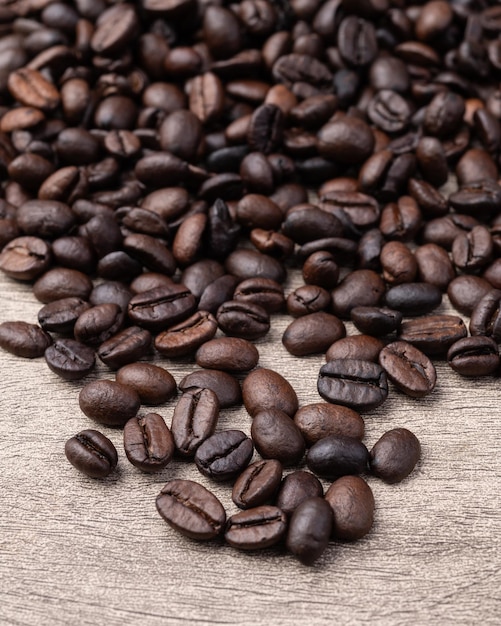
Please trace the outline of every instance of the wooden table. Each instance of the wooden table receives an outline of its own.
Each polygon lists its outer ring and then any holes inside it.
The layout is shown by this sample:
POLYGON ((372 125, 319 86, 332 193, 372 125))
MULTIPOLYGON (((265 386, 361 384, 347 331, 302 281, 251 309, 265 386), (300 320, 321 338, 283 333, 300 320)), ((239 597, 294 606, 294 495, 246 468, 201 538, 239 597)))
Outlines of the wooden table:
MULTIPOLYGON (((366 416, 366 445, 370 448, 383 432, 398 425, 411 429, 422 442, 423 458, 413 474, 400 484, 391 486, 369 477, 377 505, 375 527, 365 539, 352 544, 332 543, 315 567, 305 567, 281 549, 268 549, 261 553, 243 554, 220 542, 197 543, 176 534, 157 514, 154 500, 164 482, 175 477, 192 478, 213 489, 231 515, 235 510, 228 487, 211 484, 190 464, 176 460, 158 475, 144 475, 128 463, 123 451, 121 430, 102 427, 120 451, 119 471, 107 480, 96 481, 79 474, 64 457, 64 442, 81 429, 96 426, 78 408, 78 393, 83 383, 65 383, 48 369, 43 359, 25 360, 1 351, 0 361, 2 388, 0 410, 0 624, 44 625, 205 624, 396 624, 501 624, 501 399, 499 378, 463 379, 442 362, 437 363, 438 388, 426 399, 414 400, 399 393, 392 387, 386 404, 366 416)), ((296 388, 301 404, 317 401, 316 380, 323 356, 298 359, 290 356, 281 345, 281 334, 291 318, 276 316, 269 336, 258 342, 261 365, 281 372, 296 388)), ((0 322, 19 319, 35 323, 39 305, 29 287, 0 276, 0 322)), ((243 408, 222 410, 219 428, 236 427, 250 433, 250 419, 243 408)), ((157 359, 179 380, 193 366, 157 359)), ((157 409, 170 425, 174 401, 157 409)), ((89 379, 113 375, 102 363, 89 379)))

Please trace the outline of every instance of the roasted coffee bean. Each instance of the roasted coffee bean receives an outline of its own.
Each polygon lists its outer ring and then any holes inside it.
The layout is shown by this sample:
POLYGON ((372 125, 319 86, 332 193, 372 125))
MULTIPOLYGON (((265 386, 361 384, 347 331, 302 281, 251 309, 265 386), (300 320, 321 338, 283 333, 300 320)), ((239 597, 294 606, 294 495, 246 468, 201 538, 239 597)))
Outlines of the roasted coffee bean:
POLYGON ((253 278, 267 278, 279 283, 283 282, 285 278, 285 270, 281 263, 273 258, 250 249, 241 248, 229 254, 225 262, 225 268, 228 273, 233 275, 242 280, 253 278))
POLYGON ((343 338, 338 340, 332 344, 326 353, 326 360, 329 361, 340 359, 352 359, 377 362, 379 354, 384 345, 383 341, 369 335, 361 334, 363 335, 355 335, 343 338))
POLYGON ((380 336, 388 334, 398 329, 402 320, 402 314, 398 311, 384 307, 369 307, 357 306, 352 309, 350 315, 351 319, 359 331, 369 335, 380 336))
POLYGON ((44 355, 45 350, 51 345, 52 341, 50 335, 41 328, 36 325, 21 321, 8 321, 0 324, 0 347, 5 350, 17 356, 28 358, 36 358, 44 355))
POLYGON ((452 246, 452 260, 457 268, 465 272, 475 272, 489 263, 493 252, 493 243, 491 235, 488 228, 479 224, 467 233, 459 234, 454 240, 452 246))
POLYGON ((451 303, 456 310, 467 315, 471 315, 474 308, 479 302, 492 288, 489 282, 479 276, 469 275, 460 275, 450 282, 447 290, 447 294, 451 303))
POLYGON ((282 465, 278 460, 274 459, 256 461, 248 466, 240 475, 235 482, 232 491, 232 500, 240 509, 247 509, 265 504, 273 497, 279 488, 282 476, 282 465))
POLYGON ((295 465, 302 459, 305 449, 305 443, 300 431, 290 416, 278 409, 267 409, 259 411, 254 415, 251 428, 251 436, 257 451, 264 458, 273 458, 278 460, 285 466, 295 465))
POLYGON ((322 251, 311 254, 305 261, 302 270, 303 278, 306 284, 313 284, 318 285, 326 289, 330 289, 336 286, 339 278, 339 269, 334 257, 331 253, 322 251))
POLYGON ((501 342, 501 291, 493 289, 486 293, 474 307, 470 317, 469 331, 472 336, 484 336, 491 337, 497 342, 501 342))
POLYGON ((321 92, 332 93, 332 73, 325 64, 309 55, 303 54, 286 54, 280 56, 273 65, 272 70, 273 76, 277 82, 282 83, 292 89, 295 83, 305 83, 314 87, 321 92))
POLYGON ((455 277, 455 271, 446 250, 440 246, 433 243, 428 243, 416 249, 415 256, 418 268, 418 275, 421 281, 432 284, 436 286, 443 291, 447 290, 448 286, 455 277))
POLYGON ((287 307, 287 312, 294 317, 298 317, 309 314, 314 313, 328 309, 331 303, 331 296, 327 290, 316 285, 304 285, 299 287, 289 294, 286 301, 287 307))
POLYGON ((47 270, 33 285, 33 292, 36 298, 43 303, 47 303, 69 297, 75 297, 84 300, 88 299, 92 289, 92 283, 89 277, 80 271, 61 267, 47 270))
POLYGON ((289 523, 286 541, 287 550, 293 554, 305 565, 312 565, 323 553, 328 546, 333 524, 333 512, 328 502, 319 497, 313 497, 302 502, 293 513, 289 523))
POLYGON ((243 372, 251 370, 257 365, 259 358, 259 353, 256 347, 247 340, 235 337, 220 337, 206 342, 198 348, 195 358, 197 365, 204 368, 213 369, 219 369, 234 372, 243 372))
POLYGON ((456 212, 463 214, 472 215, 479 219, 487 219, 496 214, 501 198, 501 188, 496 182, 488 180, 483 180, 476 182, 471 182, 467 185, 462 186, 459 190, 453 193, 449 197, 449 203, 456 212))
POLYGON ((144 272, 132 280, 129 286, 131 292, 131 295, 144 292, 158 287, 171 286, 174 282, 172 278, 163 274, 156 272, 144 272))
POLYGON ((225 274, 211 283, 204 289, 204 290, 200 297, 199 304, 199 310, 209 312, 213 315, 215 315, 220 306, 226 301, 231 300, 235 289, 239 281, 236 277, 229 274, 225 274))
POLYGON ((397 241, 392 241, 385 244, 381 251, 380 259, 383 271, 383 278, 390 286, 405 283, 413 282, 417 273, 417 262, 412 252, 404 243, 397 241))
POLYGON ((496 259, 487 267, 483 273, 483 277, 496 289, 501 288, 501 263, 499 259, 496 259))
POLYGON ((47 270, 49 266, 51 258, 50 247, 43 239, 31 236, 21 236, 13 239, 7 243, 0 253, 0 270, 9 277, 18 280, 32 280, 36 278, 47 270))
POLYGON ((318 150, 321 156, 334 161, 351 165, 355 165, 363 163, 372 153, 374 146, 374 136, 372 131, 368 125, 362 120, 357 117, 351 116, 345 116, 337 121, 331 121, 321 128, 318 134, 318 150))
POLYGON ((243 550, 253 550, 267 548, 279 542, 285 534, 287 527, 287 521, 284 513, 277 506, 263 505, 245 510, 230 517, 227 523, 225 534, 225 539, 227 543, 236 548, 243 550))
POLYGON ((251 302, 244 302, 235 300, 223 303, 219 308, 216 315, 217 322, 222 331, 227 335, 252 340, 257 339, 266 335, 270 327, 270 320, 267 311, 262 307, 251 302))
POLYGON ((421 212, 416 201, 409 196, 402 196, 395 202, 389 203, 382 209, 379 227, 381 232, 387 240, 407 241, 412 238, 417 232, 421 226, 422 218, 421 212))
POLYGON ((88 345, 97 346, 110 338, 120 330, 123 324, 124 318, 123 312, 118 304, 111 303, 97 305, 84 310, 79 316, 75 323, 73 328, 75 339, 88 345))
POLYGON ((133 389, 117 382, 106 380, 96 380, 85 385, 81 390, 79 396, 79 404, 83 413, 95 421, 108 426, 123 426, 129 419, 137 414, 140 406, 140 398, 138 393, 133 389))
POLYGON ((174 452, 174 443, 172 435, 163 418, 158 413, 148 413, 144 416, 131 418, 124 426, 124 450, 129 461, 143 472, 156 472, 161 470, 169 464, 174 452))
POLYGON ((412 282, 398 285, 389 289, 385 296, 385 302, 388 307, 398 310, 405 316, 413 316, 424 315, 431 312, 441 304, 442 298, 442 294, 439 288, 434 285, 427 283, 419 283, 412 282))
POLYGON ((380 405, 385 401, 388 394, 388 387, 386 375, 382 367, 375 363, 367 361, 347 359, 340 359, 334 361, 330 361, 321 367, 317 384, 319 394, 326 400, 335 404, 340 404, 358 411, 370 410, 380 405))
POLYGON ((43 74, 36 70, 25 67, 16 70, 9 75, 8 86, 10 93, 20 102, 25 105, 48 111, 54 109, 58 106, 60 100, 60 96, 55 86, 45 78, 43 74))
POLYGON ((52 239, 65 234, 71 230, 75 223, 75 218, 70 208, 65 203, 49 200, 30 200, 20 206, 17 212, 17 222, 23 232, 27 235, 32 235, 41 237, 47 239, 52 239))
POLYGON ((176 265, 175 260, 171 251, 163 244, 158 240, 153 237, 143 234, 130 234, 124 239, 123 244, 124 250, 133 258, 141 263, 150 270, 166 274, 170 276, 175 273, 176 265))
POLYGON ((92 371, 95 365, 95 353, 93 349, 76 340, 68 338, 60 338, 55 340, 53 344, 46 349, 44 354, 48 367, 59 376, 66 380, 78 380, 84 377, 92 371))
POLYGON ((211 389, 193 387, 184 392, 175 407, 172 419, 171 429, 176 449, 181 456, 192 457, 200 445, 210 436, 214 433, 219 415, 219 401, 215 393, 211 389))
POLYGON ((197 76, 192 80, 189 101, 189 107, 191 112, 204 124, 216 121, 222 115, 224 106, 224 89, 222 84, 217 75, 211 72, 207 72, 197 76))
POLYGON ((433 391, 436 383, 436 372, 435 368, 427 356, 415 347, 405 341, 397 341, 389 344, 382 349, 379 355, 379 362, 384 369, 388 377, 395 385, 399 389, 411 397, 422 397, 427 395, 433 391))
POLYGON ((296 413, 293 420, 300 430, 307 445, 311 446, 319 440, 330 435, 340 435, 352 437, 360 439, 363 437, 365 428, 363 420, 357 412, 343 406, 324 403, 316 403, 302 406, 296 413))
POLYGON ((132 293, 124 283, 117 281, 105 281, 95 286, 90 293, 89 300, 91 304, 96 306, 102 304, 114 303, 120 307, 122 311, 127 311, 127 307, 132 295, 132 293))
POLYGON ((419 460, 421 455, 421 447, 418 439, 412 432, 404 428, 395 428, 383 434, 381 438, 375 444, 370 453, 370 468, 372 473, 386 482, 392 484, 400 482, 410 474, 419 460))
POLYGON ((162 489, 156 500, 156 506, 159 513, 170 526, 182 534, 192 539, 201 540, 211 540, 222 532, 226 521, 226 512, 217 497, 200 484, 189 480, 174 479, 168 482, 162 489))
POLYGON ((78 236, 64 236, 58 238, 52 242, 52 253, 56 264, 73 269, 77 269, 88 274, 93 274, 95 270, 96 264, 95 254, 90 243, 86 238, 78 236))
POLYGON ((322 485, 316 476, 306 471, 298 470, 287 475, 282 482, 276 500, 276 504, 289 518, 298 506, 304 501, 312 497, 323 497, 323 489, 322 485))
MULTIPOLYGON (((344 319, 349 318, 351 310, 356 306, 378 306, 385 292, 385 286, 383 281, 377 273, 371 270, 357 270, 348 274, 332 292, 332 302, 334 314, 344 319)), ((397 308, 387 301, 387 305, 391 308, 397 308)))
POLYGON ((213 338, 217 330, 217 322, 213 315, 204 310, 199 310, 186 320, 160 333, 155 339, 154 345, 157 351, 170 358, 191 354, 196 351, 198 347, 213 338))
POLYGON ((49 332, 56 332, 62 334, 72 333, 74 325, 81 313, 89 309, 91 305, 86 301, 79 298, 65 298, 48 303, 39 310, 38 317, 38 322, 43 329, 49 332))
POLYGON ((116 251, 108 254, 100 259, 97 265, 97 275, 107 280, 121 280, 129 282, 142 273, 142 265, 131 257, 126 253, 122 251, 116 251))
POLYGON ((176 384, 174 379, 170 372, 159 366, 153 364, 140 362, 127 364, 119 369, 116 374, 116 381, 121 384, 136 390, 143 404, 158 405, 166 402, 176 394, 176 384))
POLYGON ((325 352, 332 343, 345 336, 346 332, 343 322, 337 317, 322 311, 302 316, 291 322, 284 332, 282 339, 282 343, 288 352, 296 356, 303 356, 312 354, 325 352))
POLYGON ((184 377, 178 384, 179 389, 184 392, 189 390, 194 387, 207 388, 214 391, 219 401, 221 408, 225 408, 239 404, 242 400, 242 392, 238 380, 229 374, 220 370, 200 369, 192 372, 184 377))
POLYGON ((152 289, 138 294, 132 297, 128 305, 128 315, 133 322, 154 332, 160 331, 188 318, 194 311, 196 307, 196 300, 192 293, 183 285, 174 285, 152 289))
POLYGON ((239 283, 233 294, 233 300, 248 303, 255 304, 261 307, 270 314, 280 312, 284 307, 285 301, 283 289, 280 284, 273 280, 268 278, 249 278, 239 283))
POLYGON ((205 440, 197 449, 195 453, 195 463, 200 472, 204 475, 217 481, 225 481, 233 478, 240 474, 249 463, 254 451, 252 440, 241 431, 237 430, 223 430, 212 435, 205 440))
POLYGON ((219 278, 224 275, 224 269, 220 262, 210 259, 203 259, 190 264, 183 272, 181 278, 182 283, 191 291, 196 298, 199 298, 208 285, 219 278))
POLYGON ((306 460, 309 469, 322 476, 339 476, 363 473, 368 468, 369 453, 365 445, 355 438, 343 436, 337 436, 331 435, 318 441, 309 449, 306 460))
POLYGON ((467 329, 462 319, 456 316, 450 315, 430 315, 406 321, 402 323, 399 331, 399 339, 412 344, 427 355, 445 355, 450 346, 456 341, 467 336, 467 329))
POLYGON ((277 372, 266 368, 259 368, 247 375, 243 382, 242 389, 243 401, 246 409, 253 418, 257 412, 262 410, 277 409, 284 412, 292 418, 298 409, 298 401, 296 393, 288 381, 277 372))
POLYGON ((126 364, 134 362, 147 355, 151 348, 152 340, 150 332, 137 326, 132 326, 122 330, 105 341, 98 348, 97 353, 99 357, 106 365, 112 369, 118 369, 126 364))
POLYGON ((489 337, 480 336, 466 337, 455 342, 449 349, 447 355, 447 359, 451 368, 463 376, 469 376, 474 377, 488 375, 493 373, 498 369, 500 361, 497 343, 489 337))
POLYGON ((109 475, 116 468, 118 461, 118 456, 116 448, 110 440, 104 435, 98 431, 91 429, 87 429, 70 438, 65 444, 65 454, 69 462, 78 470, 88 476, 94 478, 103 478, 109 475))
POLYGON ((369 103, 368 110, 368 115, 372 122, 381 130, 388 133, 393 133, 402 132, 409 125, 411 111, 409 105, 405 99, 397 93, 387 89, 383 89, 376 94, 369 103))
POLYGON ((334 521, 332 531, 333 538, 345 541, 354 541, 363 537, 369 532, 372 527, 374 519, 374 509, 375 505, 373 493, 369 485, 359 476, 342 476, 333 482, 325 494, 325 499, 331 507, 334 515, 334 521))

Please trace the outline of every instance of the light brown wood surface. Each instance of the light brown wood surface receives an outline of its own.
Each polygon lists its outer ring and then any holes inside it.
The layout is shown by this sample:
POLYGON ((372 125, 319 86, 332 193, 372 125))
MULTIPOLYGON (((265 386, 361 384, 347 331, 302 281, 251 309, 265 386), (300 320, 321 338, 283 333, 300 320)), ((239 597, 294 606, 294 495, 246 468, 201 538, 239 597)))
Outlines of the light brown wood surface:
MULTIPOLYGON (((221 624, 385 624, 501 624, 501 398, 499 378, 463 379, 439 361, 437 388, 431 396, 416 401, 392 389, 385 405, 365 416, 366 445, 370 448, 384 431, 399 426, 410 428, 422 442, 423 458, 413 474, 400 484, 391 486, 369 476, 376 500, 376 523, 367 538, 352 544, 333 543, 314 567, 304 567, 281 549, 269 549, 259 553, 241 553, 220 542, 196 543, 177 534, 156 513, 155 498, 164 482, 174 477, 188 477, 210 487, 220 497, 229 515, 236 511, 227 485, 210 484, 191 463, 175 461, 159 475, 144 475, 129 464, 123 451, 121 430, 97 427, 113 440, 119 452, 119 471, 107 480, 96 481, 79 474, 64 458, 64 441, 80 430, 96 425, 79 410, 78 394, 83 382, 67 383, 48 370, 43 359, 25 360, 0 352, 1 391, 0 402, 0 624, 32 625, 221 624)), ((275 315, 269 336, 258 342, 260 365, 278 370, 295 386, 301 404, 317 401, 316 380, 323 356, 298 359, 290 356, 281 345, 281 335, 290 318, 275 315)), ((35 323, 39 305, 29 287, 0 276, 0 322, 19 319, 35 323)), ((243 408, 222 410, 218 428, 236 427, 250 433, 250 419, 243 408)), ((158 359, 179 381, 194 365, 158 359)), ((174 401, 156 409, 170 425, 174 401)), ((89 379, 114 376, 102 363, 89 379)))

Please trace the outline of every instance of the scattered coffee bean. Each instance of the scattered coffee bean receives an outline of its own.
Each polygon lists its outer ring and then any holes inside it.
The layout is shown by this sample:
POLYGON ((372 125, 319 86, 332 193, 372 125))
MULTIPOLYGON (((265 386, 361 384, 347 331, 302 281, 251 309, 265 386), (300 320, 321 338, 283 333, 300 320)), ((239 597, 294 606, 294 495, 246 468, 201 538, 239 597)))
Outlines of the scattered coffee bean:
POLYGON ((0 347, 5 350, 17 356, 28 358, 35 358, 43 356, 46 350, 52 342, 50 335, 37 325, 31 324, 21 321, 13 321, 0 323, 0 347))
POLYGON ((147 413, 146 415, 132 418, 125 423, 124 430, 124 447, 127 457, 132 464, 145 472, 154 472, 159 471, 168 465, 172 458, 174 451, 174 443, 172 435, 162 417, 156 413, 147 413))
POLYGON ((375 444, 370 453, 370 468, 372 473, 376 476, 391 484, 400 482, 410 474, 419 460, 421 455, 421 446, 416 436, 411 432, 404 428, 395 428, 385 433, 375 444))
POLYGON ((364 537, 373 526, 375 502, 371 488, 360 476, 350 476, 343 476, 334 481, 325 494, 325 499, 331 507, 334 515, 332 534, 334 538, 346 541, 353 541, 364 537))
POLYGON ((81 390, 79 396, 79 405, 84 414, 92 419, 102 424, 110 426, 124 426, 126 422, 137 414, 140 406, 140 398, 137 392, 132 388, 114 381, 104 380, 96 380, 85 385, 81 390))
POLYGON ((313 474, 309 472, 301 470, 297 470, 287 475, 282 482, 276 500, 276 504, 286 515, 290 517, 298 506, 304 501, 312 497, 323 497, 323 488, 318 478, 313 474))
POLYGON ((252 440, 241 431, 237 430, 223 430, 212 435, 205 440, 197 449, 195 455, 195 463, 200 472, 206 476, 218 481, 225 481, 236 477, 248 465, 253 454, 254 448, 252 440))
POLYGON ((290 520, 286 541, 286 548, 293 554, 305 565, 312 565, 322 554, 328 546, 333 522, 333 512, 328 502, 321 497, 313 497, 302 502, 295 510, 290 520))
POLYGON ((279 488, 282 476, 282 465, 277 459, 269 459, 255 462, 248 466, 240 475, 235 482, 232 491, 232 500, 240 509, 246 509, 262 505, 268 502, 275 494, 279 488))
POLYGON ((436 372, 435 368, 427 356, 420 351, 416 347, 405 341, 397 341, 389 344, 382 349, 379 355, 379 362, 384 369, 389 379, 403 392, 412 397, 422 397, 427 395, 432 392, 435 387, 436 381, 436 372))
POLYGON ((103 478, 107 476, 116 468, 118 461, 118 456, 116 448, 110 440, 104 435, 98 431, 92 429, 88 429, 80 432, 68 440, 65 445, 65 454, 68 460, 76 469, 90 477, 95 478, 103 478))
POLYGON ((279 542, 285 534, 287 527, 287 521, 284 513, 277 506, 261 505, 238 513, 229 518, 226 526, 225 537, 226 542, 233 547, 243 550, 253 550, 267 548, 279 542))
POLYGON ((350 437, 331 435, 320 440, 313 445, 308 452, 307 457, 307 464, 310 469, 320 475, 325 476, 341 476, 349 474, 356 474, 363 473, 368 468, 369 454, 364 444, 358 439, 350 437))
POLYGON ((143 404, 158 405, 166 402, 176 394, 176 383, 173 377, 168 371, 161 367, 153 364, 137 362, 125 365, 118 370, 116 374, 116 381, 121 384, 136 390, 143 404))
POLYGON ((243 383, 242 390, 243 401, 246 409, 251 416, 255 416, 258 411, 272 409, 277 409, 293 417, 298 408, 298 401, 296 393, 288 381, 278 373, 272 370, 265 368, 260 368, 248 374, 243 383))

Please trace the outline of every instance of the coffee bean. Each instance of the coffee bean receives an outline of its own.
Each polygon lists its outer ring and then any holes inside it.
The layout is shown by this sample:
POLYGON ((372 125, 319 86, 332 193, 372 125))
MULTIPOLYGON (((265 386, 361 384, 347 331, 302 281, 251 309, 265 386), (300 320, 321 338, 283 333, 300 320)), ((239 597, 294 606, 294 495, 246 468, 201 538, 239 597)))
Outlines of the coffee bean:
POLYGON ((455 271, 448 255, 445 249, 433 243, 428 243, 418 248, 415 252, 415 257, 418 268, 418 274, 421 281, 435 285, 444 292, 448 287, 455 277, 455 271))
POLYGON ((239 404, 242 400, 242 392, 238 380, 229 374, 220 370, 204 369, 200 369, 192 372, 184 377, 178 384, 179 389, 184 392, 193 387, 207 388, 212 390, 218 398, 221 408, 225 408, 239 404))
POLYGON ((282 339, 282 343, 288 352, 296 356, 303 356, 312 354, 325 352, 332 343, 345 336, 346 332, 344 325, 336 316, 321 311, 302 316, 291 322, 284 332, 282 339))
POLYGON ((195 310, 196 302, 192 293, 183 285, 174 285, 152 289, 132 297, 128 305, 128 316, 133 322, 154 332, 160 331, 188 318, 195 310))
POLYGON ((65 444, 65 454, 68 460, 76 469, 90 477, 95 478, 103 478, 107 476, 116 468, 118 461, 118 456, 116 448, 110 440, 104 435, 98 431, 91 429, 87 429, 70 438, 65 444))
POLYGON ((81 313, 89 309, 91 305, 86 301, 79 298, 72 298, 65 298, 48 303, 39 310, 38 317, 38 321, 40 325, 45 331, 66 334, 72 333, 74 325, 81 313))
POLYGON ((198 447, 210 436, 214 433, 219 415, 219 401, 217 396, 211 389, 193 387, 182 394, 174 410, 172 420, 171 429, 176 449, 179 454, 190 457, 194 455, 198 447))
POLYGON ((176 394, 176 384, 172 375, 166 370, 159 366, 148 363, 131 363, 121 367, 116 374, 116 381, 121 384, 136 390, 143 404, 158 405, 166 402, 176 394))
POLYGON ((371 23, 356 16, 348 16, 339 24, 338 39, 339 52, 344 61, 351 66, 358 67, 366 66, 373 61, 377 53, 377 42, 375 29, 371 23))
POLYGON ((76 321, 74 327, 74 335, 76 340, 89 345, 96 346, 112 337, 115 333, 121 329, 124 319, 124 315, 120 307, 117 304, 111 303, 109 304, 101 304, 87 309, 82 312, 76 321))
POLYGON ((374 136, 369 126, 363 121, 358 118, 345 116, 338 121, 331 121, 321 128, 318 134, 318 150, 321 156, 335 161, 341 163, 347 163, 351 165, 361 164, 365 160, 371 155, 374 147, 374 136))
POLYGON ((212 435, 205 440, 197 449, 195 453, 195 463, 200 472, 206 476, 218 481, 225 481, 233 478, 242 472, 242 471, 249 463, 252 457, 254 448, 252 440, 241 431, 237 430, 223 430, 212 435))
POLYGON ((495 341, 489 337, 479 335, 474 337, 466 337, 455 342, 449 349, 447 355, 447 360, 451 368, 463 376, 470 376, 474 377, 492 374, 498 369, 500 360, 497 345, 495 341))
POLYGON ((298 401, 296 393, 288 381, 277 372, 266 368, 260 368, 247 375, 243 382, 242 391, 244 405, 249 414, 254 417, 257 412, 263 410, 278 409, 291 417, 295 414, 298 408, 298 401))
POLYGON ((39 71, 27 67, 18 69, 9 75, 8 86, 10 93, 22 104, 44 110, 50 110, 54 109, 58 106, 60 99, 59 94, 55 86, 44 77, 39 71))
POLYGON ((388 392, 387 378, 383 369, 377 364, 369 361, 346 359, 341 359, 330 361, 321 367, 317 385, 319 394, 326 400, 335 404, 340 404, 358 411, 370 410, 382 404, 386 399, 388 392))
POLYGON ((450 346, 456 341, 467 336, 467 329, 462 319, 456 316, 448 315, 431 315, 403 322, 399 331, 399 338, 403 341, 409 342, 427 355, 445 355, 450 346))
POLYGON ((241 248, 229 254, 225 262, 225 268, 228 273, 232 274, 241 280, 253 278, 266 278, 274 280, 275 282, 282 283, 285 277, 285 270, 280 262, 272 258, 253 250, 241 248))
POLYGON ((478 302, 471 313, 469 328, 471 336, 483 336, 492 337, 496 342, 501 341, 501 317, 500 313, 501 291, 492 289, 483 296, 478 302))
POLYGON ((344 541, 353 541, 364 537, 373 526, 375 501, 371 488, 360 476, 342 476, 333 482, 325 494, 325 499, 331 507, 334 515, 334 521, 332 531, 333 537, 344 541))
POLYGON ((436 383, 436 369, 426 355, 412 345, 404 341, 397 341, 389 344, 382 349, 379 355, 379 362, 384 369, 389 379, 403 392, 412 397, 422 397, 432 392, 436 383))
POLYGON ((434 285, 427 283, 419 283, 411 282, 403 284, 397 285, 389 289, 385 295, 386 306, 399 311, 405 316, 413 316, 424 315, 431 312, 441 304, 442 296, 440 289, 434 285))
POLYGON ((251 343, 244 339, 233 337, 220 337, 206 342, 198 348, 195 358, 197 365, 203 368, 214 369, 219 369, 232 372, 243 372, 251 370, 257 365, 259 358, 259 353, 256 347, 251 343))
POLYGON ((286 541, 286 548, 293 554, 305 565, 312 565, 322 554, 328 546, 333 522, 333 512, 328 502, 319 497, 313 497, 302 502, 293 513, 289 523, 286 541))
POLYGON ((380 336, 388 334, 398 329, 402 320, 402 314, 398 311, 384 307, 369 307, 357 306, 352 309, 350 315, 351 319, 359 331, 369 335, 380 336))
POLYGON ((217 322, 222 331, 227 335, 250 340, 254 340, 266 335, 270 327, 270 320, 267 311, 262 307, 251 302, 243 302, 236 300, 232 300, 222 304, 219 308, 216 315, 217 322))
POLYGON ((294 417, 294 422, 299 429, 307 445, 311 446, 321 439, 331 435, 339 435, 352 437, 360 439, 363 437, 365 428, 363 420, 357 412, 343 406, 324 403, 316 403, 302 406, 296 413, 294 417))
POLYGON ((276 498, 276 504, 289 518, 298 506, 304 501, 312 497, 323 497, 323 489, 322 485, 316 476, 306 471, 298 470, 287 475, 283 480, 276 498))
POLYGON ((254 415, 251 428, 251 436, 257 451, 264 458, 273 458, 278 460, 285 466, 290 466, 299 463, 303 456, 305 448, 304 440, 299 429, 291 418, 285 413, 277 409, 267 409, 259 411, 254 415))
POLYGON ((479 302, 492 288, 488 281, 478 276, 470 275, 459 275, 450 282, 447 290, 447 294, 451 303, 457 311, 466 315, 471 315, 474 308, 479 302))
POLYGON ((331 435, 320 440, 311 447, 308 452, 306 461, 309 469, 322 476, 341 476, 351 474, 358 474, 363 472, 367 469, 369 458, 368 450, 360 440, 351 437, 331 435))
POLYGON ((256 461, 248 466, 240 475, 235 482, 232 491, 232 500, 240 509, 247 509, 262 505, 268 502, 275 494, 279 487, 282 476, 282 465, 278 460, 274 459, 256 461))
POLYGON ((36 298, 43 303, 47 303, 69 297, 75 297, 87 301, 92 289, 92 283, 89 277, 82 272, 77 270, 60 267, 47 270, 33 285, 33 292, 36 298))
POLYGON ((352 359, 377 362, 379 354, 384 345, 383 341, 374 337, 363 334, 361 335, 355 335, 343 338, 338 340, 332 344, 326 353, 326 361, 341 359, 352 359))
POLYGON ((37 325, 32 324, 21 321, 8 321, 0 324, 0 347, 5 350, 17 356, 28 358, 36 358, 44 355, 46 349, 51 345, 52 341, 50 335, 37 325))
POLYGON ((95 364, 95 353, 93 349, 73 339, 67 338, 60 338, 55 340, 53 344, 47 347, 44 354, 48 367, 59 376, 66 380, 78 380, 84 377, 91 372, 95 364))
POLYGON ((145 472, 158 472, 168 465, 172 458, 174 450, 174 443, 172 435, 162 417, 156 413, 149 413, 140 417, 134 417, 127 421, 124 427, 124 447, 128 460, 135 466, 145 472))
POLYGON ((159 513, 170 526, 182 534, 190 538, 200 540, 209 540, 222 533, 226 520, 226 514, 222 505, 215 495, 198 483, 188 480, 175 479, 168 482, 162 489, 156 500, 156 506, 159 513))
MULTIPOLYGON (((371 270, 357 270, 348 274, 332 292, 333 313, 341 318, 349 318, 351 310, 356 306, 377 306, 380 302, 385 292, 385 286, 383 281, 377 273, 371 270)), ((397 308, 387 301, 387 305, 391 308, 397 308)))
POLYGON ((18 280, 33 280, 43 273, 48 269, 50 262, 50 247, 43 239, 31 236, 22 236, 13 239, 7 243, 0 253, 0 270, 9 277, 18 280))
POLYGON ((292 317, 297 317, 325 310, 330 306, 331 300, 329 292, 324 288, 314 285, 304 285, 299 287, 289 294, 286 301, 287 307, 287 311, 292 317))
POLYGON ((245 303, 253 303, 263 308, 270 314, 279 312, 283 309, 285 302, 284 294, 282 286, 274 280, 267 278, 249 278, 240 282, 233 293, 233 299, 245 303))
MULTIPOLYGON (((157 351, 163 355, 171 358, 191 354, 204 343, 210 341, 217 331, 217 322, 213 315, 204 310, 199 310, 186 320, 160 333, 156 336, 154 344, 157 351)), ((198 363, 200 366, 211 368, 211 365, 202 365, 198 363)))
POLYGON ((279 542, 285 534, 287 527, 286 519, 284 514, 278 507, 267 505, 262 505, 238 513, 229 518, 225 533, 225 540, 233 547, 243 550, 253 550, 267 548, 279 542))
POLYGON ((132 417, 136 415, 141 403, 139 395, 134 389, 116 382, 107 380, 96 380, 85 385, 81 390, 79 396, 79 405, 84 414, 92 419, 102 424, 110 426, 122 426, 132 417))
POLYGON ((418 439, 412 432, 404 428, 395 428, 383 434, 381 438, 375 444, 370 453, 370 468, 372 473, 386 482, 390 484, 400 482, 410 474, 419 460, 421 455, 421 447, 418 439))

